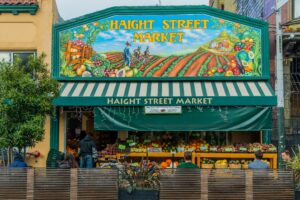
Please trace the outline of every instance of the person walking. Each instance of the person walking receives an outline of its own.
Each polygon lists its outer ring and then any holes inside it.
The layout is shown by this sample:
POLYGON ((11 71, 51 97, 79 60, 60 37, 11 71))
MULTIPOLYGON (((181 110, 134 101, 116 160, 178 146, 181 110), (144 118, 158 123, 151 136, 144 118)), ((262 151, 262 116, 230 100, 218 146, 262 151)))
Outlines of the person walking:
POLYGON ((95 143, 94 142, 92 138, 90 133, 87 133, 85 137, 79 143, 79 150, 80 164, 80 168, 93 168, 93 155, 96 151, 97 152, 95 143))
POLYGON ((248 165, 249 169, 268 169, 269 167, 270 166, 266 163, 262 161, 263 155, 262 151, 259 150, 255 152, 255 160, 248 165))

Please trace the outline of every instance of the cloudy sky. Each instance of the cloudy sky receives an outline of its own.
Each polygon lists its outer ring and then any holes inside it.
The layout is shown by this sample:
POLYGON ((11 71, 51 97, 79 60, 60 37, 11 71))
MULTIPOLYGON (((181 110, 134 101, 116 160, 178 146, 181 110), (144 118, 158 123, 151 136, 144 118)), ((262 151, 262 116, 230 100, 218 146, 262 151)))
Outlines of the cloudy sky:
POLYGON ((151 5, 155 5, 159 4, 159 1, 161 2, 161 5, 208 5, 209 0, 61 0, 56 0, 60 15, 65 20, 84 15, 89 13, 94 12, 111 7, 116 6, 132 6, 151 5))

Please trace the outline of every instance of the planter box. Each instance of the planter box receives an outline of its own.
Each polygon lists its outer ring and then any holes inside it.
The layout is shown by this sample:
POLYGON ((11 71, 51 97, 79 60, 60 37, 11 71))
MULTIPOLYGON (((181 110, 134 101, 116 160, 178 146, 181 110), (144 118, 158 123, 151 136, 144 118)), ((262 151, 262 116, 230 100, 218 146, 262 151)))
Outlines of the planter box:
POLYGON ((119 196, 118 200, 159 200, 159 192, 158 190, 154 190, 148 189, 150 190, 144 189, 137 189, 133 191, 131 192, 133 193, 128 193, 126 189, 119 189, 119 196))

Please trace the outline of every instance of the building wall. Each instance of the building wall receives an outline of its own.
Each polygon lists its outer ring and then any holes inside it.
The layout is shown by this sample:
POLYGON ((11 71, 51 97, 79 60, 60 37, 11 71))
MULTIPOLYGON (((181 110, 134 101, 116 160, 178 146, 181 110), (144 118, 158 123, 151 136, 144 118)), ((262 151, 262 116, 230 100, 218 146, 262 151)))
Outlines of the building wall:
MULTIPOLYGON (((58 21, 59 16, 55 2, 55 0, 39 0, 39 8, 35 16, 28 13, 21 13, 18 15, 14 15, 10 13, 4 13, 0 15, 0 51, 4 51, 31 50, 35 51, 39 54, 43 52, 47 55, 46 60, 49 66, 49 71, 51 67, 52 36, 52 24, 58 21)), ((51 118, 47 117, 45 123, 45 136, 43 141, 38 144, 29 151, 37 150, 41 152, 42 156, 38 159, 36 161, 32 158, 28 158, 27 161, 30 165, 37 167, 45 166, 48 152, 50 145, 50 119, 51 118)))
MULTIPOLYGON (((269 32, 270 54, 270 63, 271 83, 275 89, 275 85, 276 63, 275 57, 276 53, 276 35, 275 18, 276 18, 275 14, 272 14, 267 20, 269 24, 269 32)), ((289 94, 290 88, 290 82, 285 82, 285 94, 286 92, 285 99, 285 117, 286 121, 285 126, 288 127, 289 125, 289 121, 291 118, 291 105, 290 92, 289 94)), ((289 0, 282 8, 282 24, 286 23, 287 22, 292 19, 293 11, 293 0, 289 0)), ((230 1, 224 0, 215 0, 213 6, 220 9, 220 4, 224 4, 225 11, 236 12, 236 7, 235 0, 228 0, 230 1)), ((290 71, 290 61, 288 60, 284 60, 283 65, 284 63, 284 70, 285 78, 289 77, 290 71)), ((276 113, 274 113, 273 118, 277 119, 276 118, 276 113)), ((209 5, 212 5, 213 0, 211 0, 209 5)))
POLYGON ((221 9, 222 5, 224 5, 224 10, 231 12, 235 12, 236 11, 236 7, 235 0, 210 0, 209 3, 209 5, 215 8, 221 9))

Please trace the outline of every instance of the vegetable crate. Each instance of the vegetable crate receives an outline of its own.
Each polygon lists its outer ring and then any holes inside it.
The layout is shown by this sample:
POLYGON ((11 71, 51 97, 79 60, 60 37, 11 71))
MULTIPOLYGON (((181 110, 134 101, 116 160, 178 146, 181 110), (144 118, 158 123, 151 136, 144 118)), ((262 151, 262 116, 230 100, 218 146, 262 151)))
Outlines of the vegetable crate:
POLYGON ((83 64, 85 60, 90 59, 92 56, 93 51, 92 47, 89 46, 81 41, 77 41, 73 42, 74 41, 69 41, 65 46, 66 49, 65 54, 65 59, 67 62, 67 64, 83 64))

